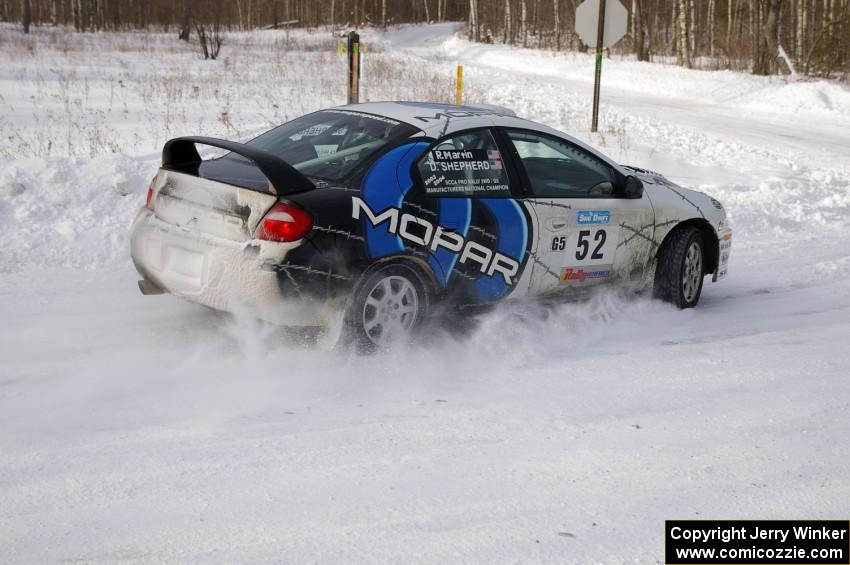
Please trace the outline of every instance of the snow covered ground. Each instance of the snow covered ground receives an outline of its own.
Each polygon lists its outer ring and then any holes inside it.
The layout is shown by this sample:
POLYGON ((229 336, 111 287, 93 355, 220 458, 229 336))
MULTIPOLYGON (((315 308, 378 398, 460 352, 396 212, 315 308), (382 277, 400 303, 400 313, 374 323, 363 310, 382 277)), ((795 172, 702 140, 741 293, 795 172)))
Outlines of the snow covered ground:
POLYGON ((307 111, 344 102, 344 65, 328 33, 270 32, 231 35, 219 61, 204 61, 170 34, 83 35, 38 28, 30 39, 0 26, 0 510, 0 551, 4 562, 446 562, 654 563, 661 560, 665 518, 846 518, 850 511, 850 386, 850 281, 850 93, 844 86, 609 60, 604 66, 601 134, 587 134, 593 58, 468 44, 444 24, 367 34, 365 99, 451 99, 454 64, 464 63, 469 99, 508 105, 525 117, 550 123, 598 146, 622 162, 663 171, 679 183, 705 190, 726 204, 736 231, 729 279, 707 286, 699 309, 686 312, 612 291, 548 312, 496 311, 462 336, 437 336, 429 345, 369 358, 306 348, 276 330, 241 317, 224 317, 168 296, 144 297, 137 292, 125 234, 167 138, 183 133, 242 138, 307 111))

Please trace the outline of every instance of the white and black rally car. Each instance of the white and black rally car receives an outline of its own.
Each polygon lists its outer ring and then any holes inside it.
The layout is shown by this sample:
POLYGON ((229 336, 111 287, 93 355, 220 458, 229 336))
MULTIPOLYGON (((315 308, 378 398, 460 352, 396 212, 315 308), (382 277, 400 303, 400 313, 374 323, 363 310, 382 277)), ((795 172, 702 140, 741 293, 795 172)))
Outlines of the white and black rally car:
POLYGON ((620 165, 569 135, 524 119, 501 107, 403 102, 356 104, 320 111, 295 119, 244 144, 203 137, 179 137, 165 143, 162 164, 148 191, 146 204, 132 225, 132 256, 146 294, 168 292, 219 310, 246 308, 258 317, 283 325, 325 327, 342 320, 347 335, 364 349, 375 349, 393 336, 413 334, 440 304, 441 310, 486 305, 517 297, 568 298, 602 284, 654 285, 655 295, 684 309, 697 305, 706 274, 717 280, 726 274, 732 236, 722 205, 707 195, 677 186, 657 173, 620 165), (223 157, 201 160, 196 145, 212 146, 230 151, 223 157))

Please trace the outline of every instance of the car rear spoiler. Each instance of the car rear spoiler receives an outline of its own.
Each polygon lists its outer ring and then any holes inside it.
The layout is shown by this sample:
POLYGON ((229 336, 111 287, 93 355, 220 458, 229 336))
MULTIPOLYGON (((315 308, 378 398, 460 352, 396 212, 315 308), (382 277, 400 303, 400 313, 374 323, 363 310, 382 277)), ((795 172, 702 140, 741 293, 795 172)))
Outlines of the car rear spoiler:
POLYGON ((171 139, 165 143, 162 153, 162 167, 167 168, 177 168, 188 165, 199 165, 202 160, 195 146, 199 144, 228 150, 252 161, 267 179, 278 195, 303 191, 315 188, 314 184, 304 175, 284 160, 269 153, 241 143, 201 136, 188 136, 171 139))

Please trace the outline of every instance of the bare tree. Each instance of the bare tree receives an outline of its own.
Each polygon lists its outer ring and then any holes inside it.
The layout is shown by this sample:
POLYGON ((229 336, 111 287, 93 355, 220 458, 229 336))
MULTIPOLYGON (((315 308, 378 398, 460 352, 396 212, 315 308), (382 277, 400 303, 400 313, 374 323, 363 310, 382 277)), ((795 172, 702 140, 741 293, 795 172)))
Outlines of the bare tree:
POLYGON ((522 40, 522 46, 527 48, 528 42, 528 15, 527 0, 521 0, 521 11, 520 32, 522 40))
POLYGON ((716 4, 715 0, 708 0, 708 5, 706 26, 708 27, 708 43, 709 56, 713 58, 715 54, 715 18, 716 4))
POLYGON ((478 40, 480 39, 480 27, 478 5, 478 0, 469 0, 469 35, 471 39, 478 40))
POLYGON ((559 0, 553 0, 553 14, 554 24, 555 46, 556 50, 560 52, 561 46, 561 28, 560 11, 560 7, 559 0))
POLYGON ((677 40, 677 61, 679 65, 687 68, 691 68, 692 64, 690 46, 690 37, 688 21, 689 17, 689 6, 690 2, 687 0, 676 0, 678 5, 677 10, 677 30, 676 34, 677 40))
POLYGON ((781 9, 782 0, 767 0, 767 14, 761 31, 766 47, 764 74, 768 74, 776 70, 776 62, 779 55, 779 13, 781 9))
POLYGON ((769 73, 769 64, 767 63, 764 36, 761 32, 764 22, 764 11, 765 3, 771 0, 753 0, 750 11, 750 28, 753 34, 752 49, 752 74, 765 75, 769 73))
POLYGON ((31 0, 21 0, 21 21, 24 34, 28 34, 30 30, 31 20, 31 0))
POLYGON ((183 0, 183 11, 181 20, 179 39, 189 42, 191 31, 191 22, 192 0, 183 0))
POLYGON ((693 6, 697 3, 692 0, 685 0, 688 6, 688 48, 689 46, 688 52, 692 59, 697 56, 697 34, 693 33, 696 26, 696 11, 693 6))
POLYGON ((511 0, 504 0, 504 10, 503 41, 510 44, 513 44, 512 24, 511 5, 511 0))
POLYGON ((805 53, 806 45, 806 36, 808 13, 808 4, 807 0, 797 0, 797 8, 796 15, 797 19, 795 43, 795 57, 798 63, 802 62, 805 53))
POLYGON ((204 24, 196 24, 195 29, 201 51, 205 59, 210 59, 214 60, 218 57, 223 41, 221 34, 220 26, 217 22, 208 26, 204 24))
POLYGON ((732 40, 732 35, 734 27, 735 15, 735 4, 734 0, 728 0, 727 9, 727 23, 726 46, 726 50, 728 54, 731 50, 732 40))
POLYGON ((639 61, 649 61, 649 55, 646 43, 646 33, 643 16, 642 0, 633 0, 633 11, 632 15, 633 27, 633 32, 636 56, 639 61))

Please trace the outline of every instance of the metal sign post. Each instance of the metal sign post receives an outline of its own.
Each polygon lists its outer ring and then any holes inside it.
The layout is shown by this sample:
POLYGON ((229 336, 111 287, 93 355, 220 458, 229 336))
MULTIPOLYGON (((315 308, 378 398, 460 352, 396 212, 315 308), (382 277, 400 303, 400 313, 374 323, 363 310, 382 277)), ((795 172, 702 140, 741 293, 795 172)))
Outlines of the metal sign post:
POLYGON ((628 12, 618 0, 586 0, 576 8, 575 29, 584 43, 590 47, 595 47, 595 72, 592 111, 591 132, 598 132, 598 117, 601 87, 601 71, 603 50, 616 44, 625 34, 627 30, 628 12))
POLYGON ((361 63, 360 36, 355 31, 351 31, 348 35, 348 47, 349 77, 348 100, 348 104, 355 104, 359 103, 360 61, 361 63))
POLYGON ((595 70, 592 112, 591 132, 597 132, 598 128, 598 116, 601 81, 601 69, 602 65, 603 45, 605 16, 607 1, 599 1, 597 35, 595 59, 595 70))

